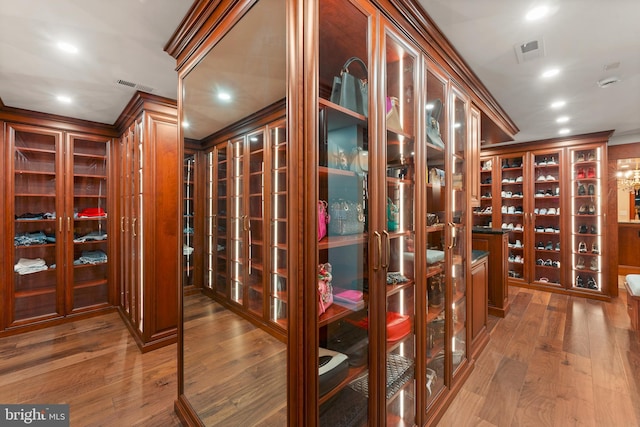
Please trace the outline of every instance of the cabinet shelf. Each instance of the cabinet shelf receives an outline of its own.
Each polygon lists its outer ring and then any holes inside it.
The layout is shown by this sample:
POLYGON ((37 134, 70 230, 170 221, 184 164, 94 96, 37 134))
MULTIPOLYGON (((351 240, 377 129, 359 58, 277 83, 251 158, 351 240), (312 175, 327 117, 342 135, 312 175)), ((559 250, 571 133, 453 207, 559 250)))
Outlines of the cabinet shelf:
POLYGON ((366 243, 368 239, 367 233, 361 233, 363 234, 358 234, 342 236, 331 236, 325 237, 319 241, 318 246, 320 250, 326 249, 347 246, 362 244, 366 243))
POLYGON ((19 291, 14 293, 14 297, 17 299, 18 298, 28 298, 30 297, 43 295, 54 294, 57 292, 57 288, 39 288, 41 289, 37 289, 25 291, 19 291))
POLYGON ((326 394, 319 398, 319 405, 321 405, 329 400, 336 395, 345 387, 353 381, 361 377, 366 371, 366 366, 360 366, 358 367, 350 367, 346 378, 340 383, 330 391, 326 393, 326 394))
POLYGON ((411 287, 414 286, 415 282, 413 280, 409 280, 409 281, 401 283, 389 285, 391 284, 386 284, 386 293, 387 297, 398 293, 403 290, 411 287))
POLYGON ((78 282, 74 284, 74 289, 78 289, 95 287, 102 286, 107 284, 107 280, 105 279, 101 279, 97 280, 90 280, 86 281, 78 282))
MULTIPOLYGON (((354 311, 350 309, 334 303, 330 306, 327 309, 323 314, 319 316, 318 325, 320 327, 325 326, 329 324, 334 322, 354 313, 354 311)), ((362 310, 366 309, 366 307, 362 310)))

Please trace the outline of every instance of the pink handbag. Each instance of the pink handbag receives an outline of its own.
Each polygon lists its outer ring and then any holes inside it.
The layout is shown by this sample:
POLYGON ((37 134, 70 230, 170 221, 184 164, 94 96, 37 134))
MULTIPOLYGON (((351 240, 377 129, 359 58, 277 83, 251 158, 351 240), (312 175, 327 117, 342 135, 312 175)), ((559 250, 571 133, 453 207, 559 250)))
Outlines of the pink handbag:
POLYGON ((330 263, 327 263, 318 265, 318 282, 317 284, 318 288, 319 310, 319 315, 322 315, 333 302, 332 273, 331 275, 332 267, 330 263))
POLYGON ((330 217, 328 211, 328 205, 326 201, 320 200, 318 202, 318 242, 327 235, 327 231, 328 227, 327 226, 330 220, 330 217))

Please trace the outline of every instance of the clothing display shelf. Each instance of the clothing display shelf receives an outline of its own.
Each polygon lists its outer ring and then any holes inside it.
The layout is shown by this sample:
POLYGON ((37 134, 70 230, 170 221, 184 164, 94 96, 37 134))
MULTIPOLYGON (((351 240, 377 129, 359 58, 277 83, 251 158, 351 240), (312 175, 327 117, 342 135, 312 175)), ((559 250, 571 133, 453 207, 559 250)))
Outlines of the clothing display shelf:
POLYGON ((184 185, 183 190, 183 245, 182 249, 183 257, 183 266, 182 287, 194 286, 195 270, 195 264, 194 247, 197 237, 195 234, 195 215, 196 211, 195 202, 195 193, 196 165, 196 157, 194 153, 185 153, 184 157, 183 174, 184 185))
POLYGON ((8 129, 8 150, 13 161, 9 170, 10 200, 8 204, 13 220, 13 249, 10 256, 14 272, 7 272, 8 326, 18 326, 106 307, 109 303, 108 266, 109 243, 108 238, 108 212, 109 208, 108 167, 110 139, 94 135, 56 131, 35 126, 9 124, 8 129))
POLYGON ((524 279, 526 270, 525 263, 528 256, 526 248, 528 243, 528 217, 525 213, 525 193, 526 161, 523 155, 516 154, 505 156, 498 156, 497 161, 500 173, 495 175, 499 176, 500 204, 494 207, 498 212, 500 227, 509 232, 509 249, 508 262, 509 267, 508 276, 514 279, 520 280, 524 279))

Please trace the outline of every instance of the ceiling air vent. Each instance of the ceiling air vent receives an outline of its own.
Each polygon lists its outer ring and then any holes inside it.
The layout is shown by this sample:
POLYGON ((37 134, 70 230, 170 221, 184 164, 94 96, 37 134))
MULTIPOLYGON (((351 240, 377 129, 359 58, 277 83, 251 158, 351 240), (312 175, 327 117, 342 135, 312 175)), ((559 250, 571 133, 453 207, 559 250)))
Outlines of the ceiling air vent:
POLYGON ((517 62, 520 63, 543 57, 545 54, 544 43, 542 37, 539 37, 536 39, 525 42, 519 43, 514 46, 517 62))
POLYGON ((598 81, 597 83, 600 88, 605 88, 619 82, 621 80, 617 77, 607 77, 598 81))
POLYGON ((154 88, 140 84, 121 79, 119 79, 115 81, 115 82, 120 85, 126 86, 131 88, 145 92, 153 92, 154 88))

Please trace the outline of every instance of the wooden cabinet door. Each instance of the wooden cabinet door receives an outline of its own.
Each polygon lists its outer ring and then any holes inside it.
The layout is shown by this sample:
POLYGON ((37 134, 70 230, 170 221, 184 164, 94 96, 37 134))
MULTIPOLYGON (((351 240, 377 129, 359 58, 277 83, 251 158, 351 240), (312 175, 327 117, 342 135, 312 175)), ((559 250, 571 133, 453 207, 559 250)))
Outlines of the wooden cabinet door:
POLYGON ((101 137, 71 133, 66 136, 67 166, 65 208, 68 228, 65 235, 66 249, 66 312, 71 313, 109 305, 109 261, 110 253, 108 235, 109 226, 108 217, 111 206, 108 174, 109 162, 110 139, 101 137))
POLYGON ((71 220, 65 211, 65 205, 63 133, 33 126, 8 124, 6 137, 8 162, 7 183, 8 188, 6 230, 11 230, 14 240, 11 244, 6 242, 8 265, 13 267, 6 272, 6 326, 17 326, 41 320, 64 316, 65 274, 65 241, 71 220))

